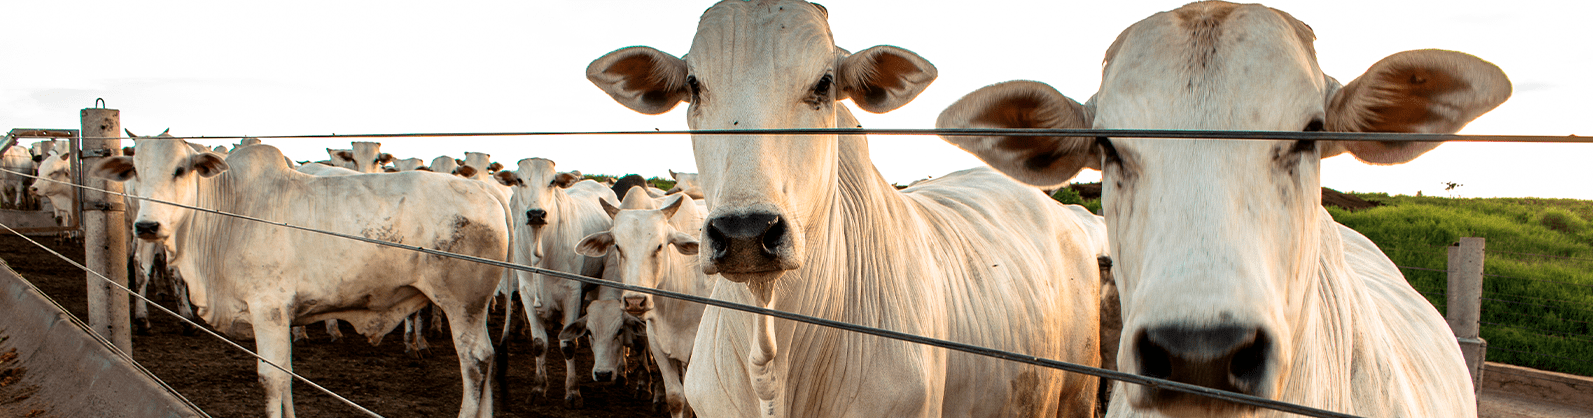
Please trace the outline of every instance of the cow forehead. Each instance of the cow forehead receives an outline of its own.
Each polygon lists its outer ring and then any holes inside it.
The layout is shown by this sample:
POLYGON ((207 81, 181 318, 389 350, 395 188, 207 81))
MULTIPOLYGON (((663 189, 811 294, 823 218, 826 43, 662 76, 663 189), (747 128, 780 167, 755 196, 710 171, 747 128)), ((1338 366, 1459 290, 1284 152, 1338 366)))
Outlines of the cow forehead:
MULTIPOLYGON (((708 9, 701 18, 691 49, 685 58, 693 71, 714 74, 731 71, 742 72, 760 67, 823 64, 834 58, 835 49, 826 14, 821 7, 803 1, 783 0, 747 2, 738 0, 725 0, 708 9)), ((762 68, 766 71, 784 72, 777 68, 762 68)))
POLYGON ((616 244, 625 247, 637 247, 654 245, 664 241, 665 228, 669 226, 668 222, 659 210, 622 210, 614 217, 612 229, 616 239, 616 244))
POLYGON ((141 171, 154 170, 161 170, 173 168, 196 152, 184 140, 175 139, 146 137, 140 138, 136 146, 136 153, 133 157, 135 168, 141 171))
POLYGON ((1192 4, 1171 12, 1160 13, 1131 26, 1114 43, 1108 52, 1101 89, 1095 100, 1096 128, 1252 130, 1300 131, 1311 118, 1323 115, 1327 81, 1316 63, 1309 27, 1284 13, 1258 5, 1209 2, 1192 4))
POLYGON ((622 324, 624 313, 622 309, 621 302, 613 300, 597 300, 591 302, 587 307, 588 314, 587 326, 593 335, 601 335, 606 332, 612 334, 617 332, 622 324))
POLYGON ((530 158, 518 161, 518 174, 528 185, 538 185, 532 181, 542 181, 541 186, 545 186, 546 180, 550 180, 555 174, 555 165, 553 161, 541 158, 530 158))

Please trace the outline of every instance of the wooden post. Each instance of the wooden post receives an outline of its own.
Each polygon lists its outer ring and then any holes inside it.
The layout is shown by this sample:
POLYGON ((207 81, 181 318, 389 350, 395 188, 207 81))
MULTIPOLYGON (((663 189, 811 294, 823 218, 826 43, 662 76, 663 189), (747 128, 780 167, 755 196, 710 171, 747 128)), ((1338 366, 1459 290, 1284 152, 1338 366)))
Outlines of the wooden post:
POLYGON ((1446 319, 1457 338, 1474 384, 1474 388, 1480 393, 1486 350, 1486 341, 1479 336, 1480 309, 1483 274, 1485 239, 1475 237, 1466 237, 1448 248, 1448 275, 1446 319))
MULTIPOLYGON (((121 196, 86 190, 81 193, 82 220, 86 267, 126 286, 127 256, 129 228, 124 217, 125 205, 121 196)), ((89 108, 81 111, 81 150, 76 152, 81 162, 75 174, 80 185, 121 193, 124 189, 120 183, 94 178, 86 173, 101 159, 120 155, 120 134, 119 109, 89 108)), ((88 289, 88 322, 93 329, 124 352, 131 355, 132 349, 129 315, 129 296, 92 273, 86 273, 88 289)))

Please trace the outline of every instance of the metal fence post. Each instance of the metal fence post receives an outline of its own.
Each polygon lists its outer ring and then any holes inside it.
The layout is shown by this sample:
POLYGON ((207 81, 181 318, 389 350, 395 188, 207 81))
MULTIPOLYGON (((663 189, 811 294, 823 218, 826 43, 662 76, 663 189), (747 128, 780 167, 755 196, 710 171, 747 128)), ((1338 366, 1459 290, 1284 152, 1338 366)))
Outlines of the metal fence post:
POLYGON ((1474 384, 1474 388, 1480 394, 1486 350, 1486 341, 1479 336, 1480 309, 1483 274, 1485 239, 1476 237, 1464 237, 1456 244, 1448 247, 1448 274, 1446 319, 1457 338, 1474 384))
MULTIPOLYGON (((86 266, 126 285, 129 228, 124 217, 125 205, 121 197, 93 191, 83 191, 80 217, 82 221, 86 266)), ((88 108, 81 111, 81 150, 74 151, 81 162, 75 174, 78 184, 120 193, 123 189, 120 183, 94 178, 86 173, 101 159, 119 155, 121 130, 118 109, 88 108)), ((126 353, 132 353, 129 313, 129 297, 91 273, 86 273, 88 292, 88 322, 93 329, 126 353)))

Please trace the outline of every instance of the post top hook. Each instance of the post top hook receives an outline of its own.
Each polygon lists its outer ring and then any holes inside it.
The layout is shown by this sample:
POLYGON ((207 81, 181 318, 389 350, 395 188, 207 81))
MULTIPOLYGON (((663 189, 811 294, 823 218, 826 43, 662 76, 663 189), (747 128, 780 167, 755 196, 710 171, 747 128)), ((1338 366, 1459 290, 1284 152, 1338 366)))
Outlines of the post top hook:
POLYGON ((104 109, 106 105, 104 99, 102 98, 97 98, 96 97, 94 106, 97 108, 104 109))

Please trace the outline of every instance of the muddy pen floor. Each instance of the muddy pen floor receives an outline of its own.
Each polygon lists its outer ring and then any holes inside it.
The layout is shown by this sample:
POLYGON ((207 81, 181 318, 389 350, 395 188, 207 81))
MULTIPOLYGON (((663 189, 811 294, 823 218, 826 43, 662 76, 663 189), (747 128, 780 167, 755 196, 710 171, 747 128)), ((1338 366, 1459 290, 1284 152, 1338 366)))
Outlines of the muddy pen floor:
MULTIPOLYGON (((385 417, 431 417, 454 416, 458 414, 461 386, 458 361, 447 333, 428 339, 431 351, 421 360, 405 355, 401 332, 390 334, 374 347, 343 323, 344 339, 333 344, 319 324, 308 326, 310 339, 293 345, 293 371, 385 417)), ((184 337, 180 321, 151 308, 152 335, 133 335, 133 356, 142 365, 212 416, 221 417, 264 416, 264 393, 256 374, 256 362, 249 356, 205 334, 184 337)), ((536 360, 528 354, 531 346, 529 338, 515 338, 507 346, 509 399, 499 399, 498 417, 637 417, 668 416, 663 412, 653 412, 651 399, 639 399, 631 388, 591 382, 592 355, 584 339, 577 357, 578 368, 584 371, 580 386, 584 399, 584 409, 567 409, 563 402, 564 360, 557 350, 549 350, 550 386, 546 397, 531 398, 529 388, 536 360)), ((80 319, 86 315, 85 273, 16 236, 0 235, 0 258, 80 319)), ((293 387, 294 402, 298 416, 358 416, 360 412, 298 381, 293 387)), ((60 245, 50 236, 37 240, 81 263, 84 251, 81 243, 60 245)), ((501 331, 502 307, 493 313, 492 330, 501 331)), ((169 297, 155 298, 169 308, 176 308, 169 297)), ((240 341, 240 345, 253 350, 253 341, 240 341)))

